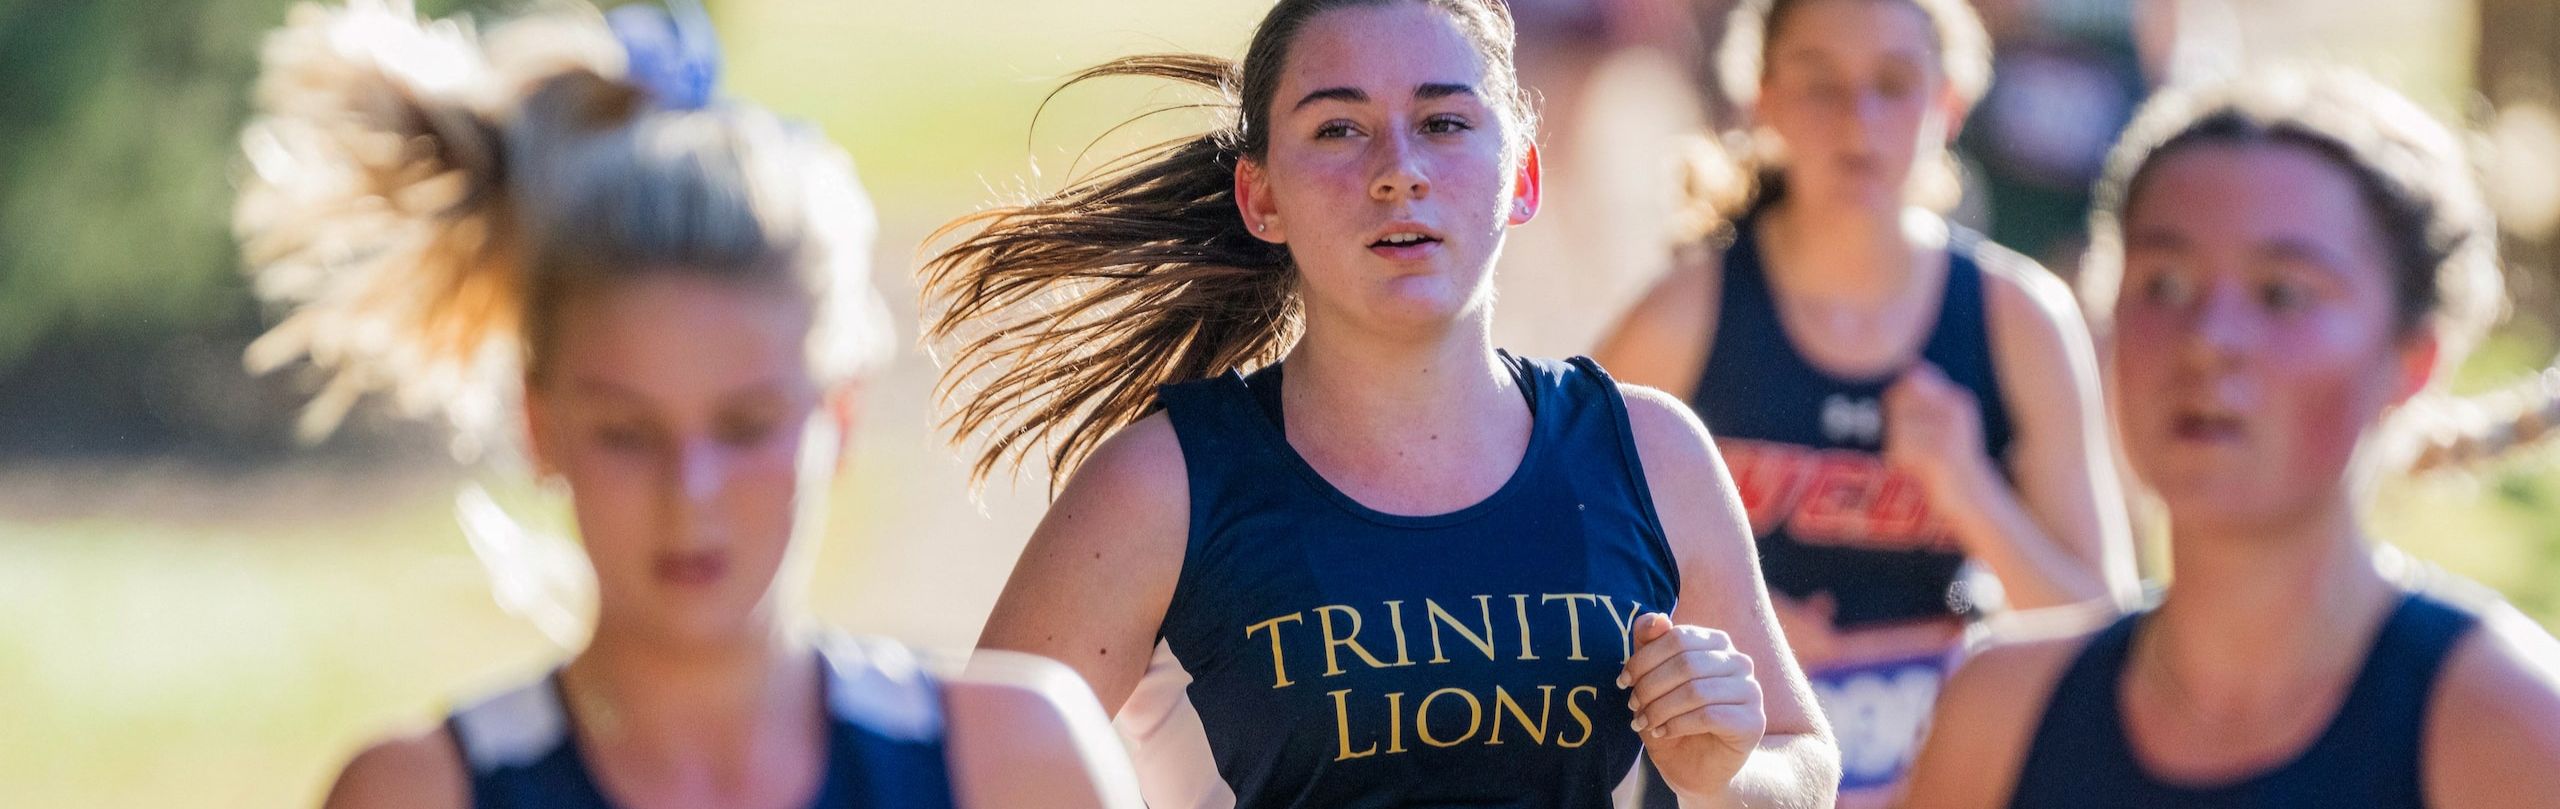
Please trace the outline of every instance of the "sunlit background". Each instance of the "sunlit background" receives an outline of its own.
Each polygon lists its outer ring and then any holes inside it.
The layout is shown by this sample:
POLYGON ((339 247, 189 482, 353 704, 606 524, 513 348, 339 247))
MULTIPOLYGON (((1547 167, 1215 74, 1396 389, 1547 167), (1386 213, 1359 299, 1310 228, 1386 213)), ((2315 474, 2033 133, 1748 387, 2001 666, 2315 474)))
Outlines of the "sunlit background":
MULTIPOLYGON (((285 0, 0 0, 0 807, 271 807, 314 803, 352 748, 391 727, 436 719, 455 698, 539 671, 564 653, 526 621, 501 611, 453 516, 457 489, 478 480, 539 511, 541 496, 502 476, 453 464, 432 432, 368 409, 343 433, 315 447, 291 440, 291 418, 307 378, 246 376, 238 355, 264 315, 245 292, 227 225, 238 132, 260 35, 283 19, 285 0)), ((917 244, 933 226, 1016 189, 1052 187, 1086 143, 1148 104, 1189 100, 1144 84, 1072 90, 1033 126, 1033 112, 1063 74, 1112 56, 1170 48, 1236 55, 1266 3, 1219 0, 712 0, 731 64, 725 89, 817 123, 853 152, 885 219, 876 277, 911 334, 917 244)), ((2550 235, 2560 212, 2560 118, 2552 115, 2560 10, 2545 0, 2185 0, 2183 65, 2322 59, 2361 65, 2475 131, 2512 222, 2519 317, 2463 373, 2465 389, 2488 388, 2542 366, 2552 357, 2550 235)), ((1618 48, 1533 41, 1522 58, 1551 105, 1550 211, 1520 234, 1505 262, 1499 335, 1527 354, 1578 354, 1653 273, 1671 187, 1667 143, 1701 121, 1694 74, 1676 45, 1694 32, 1618 48)), ((932 428, 931 361, 911 346, 875 384, 819 563, 812 605, 830 623, 955 654, 968 647, 1042 504, 1040 481, 995 485, 973 502, 960 461, 932 428)), ((2392 541, 2501 590, 2548 625, 2560 622, 2560 476, 2548 453, 2471 474, 2391 485, 2376 507, 2392 541)), ((1989 4, 2006 42, 2054 42, 2116 0, 2008 0, 1989 4)), ((435 15, 490 5, 420 0, 435 15)))

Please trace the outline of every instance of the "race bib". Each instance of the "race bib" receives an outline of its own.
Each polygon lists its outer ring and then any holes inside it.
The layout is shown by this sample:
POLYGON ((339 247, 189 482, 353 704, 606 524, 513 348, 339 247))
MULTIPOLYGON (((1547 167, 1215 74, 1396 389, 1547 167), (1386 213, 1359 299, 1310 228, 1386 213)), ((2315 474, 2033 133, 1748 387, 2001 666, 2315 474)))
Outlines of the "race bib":
POLYGON ((1837 636, 1830 659, 1808 662, 1807 674, 1818 702, 1833 726, 1841 750, 1843 769, 1839 807, 1889 806, 1899 798, 1917 752, 1929 729, 1929 718, 1939 692, 1959 656, 1960 627, 1933 623, 1848 631, 1837 636))

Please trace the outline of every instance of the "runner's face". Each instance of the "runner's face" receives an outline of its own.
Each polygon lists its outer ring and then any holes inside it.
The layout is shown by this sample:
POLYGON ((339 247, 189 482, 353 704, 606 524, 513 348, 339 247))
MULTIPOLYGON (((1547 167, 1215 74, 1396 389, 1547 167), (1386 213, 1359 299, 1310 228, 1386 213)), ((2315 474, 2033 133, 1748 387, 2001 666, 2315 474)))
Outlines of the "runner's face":
POLYGON ((1952 91, 1942 71, 1930 19, 1911 3, 1882 0, 1814 0, 1789 9, 1768 45, 1758 103, 1758 118, 1782 140, 1790 196, 1885 211, 1902 206, 1916 164, 1942 155, 1951 125, 1952 91))
POLYGON ((1535 170, 1513 150, 1513 123, 1494 96, 1504 86, 1455 17, 1427 4, 1407 2, 1333 9, 1310 20, 1291 45, 1273 102, 1267 153, 1238 170, 1239 201, 1262 238, 1286 244, 1298 267, 1311 321, 1343 320, 1365 330, 1402 334, 1438 332, 1491 306, 1491 269, 1508 227, 1528 220, 1535 208, 1535 170))
POLYGON ((528 390, 527 403, 537 458, 568 483, 578 526, 598 579, 599 626, 680 643, 728 640, 770 624, 775 580, 793 543, 796 503, 804 483, 823 483, 822 473, 805 480, 800 457, 821 398, 804 361, 811 309, 782 285, 756 285, 663 272, 634 280, 600 284, 563 305, 544 383, 528 390))
POLYGON ((2375 222, 2351 176, 2326 158, 2295 145, 2205 145, 2189 146, 2156 160, 2125 216, 2125 272, 2115 308, 2112 359, 2114 403, 2133 468, 2165 500, 2175 524, 2245 528, 2297 523, 2349 502, 2351 459, 2384 411, 2423 382, 2432 365, 2433 345, 2425 334, 2404 338, 2394 327, 2394 274, 2375 222))

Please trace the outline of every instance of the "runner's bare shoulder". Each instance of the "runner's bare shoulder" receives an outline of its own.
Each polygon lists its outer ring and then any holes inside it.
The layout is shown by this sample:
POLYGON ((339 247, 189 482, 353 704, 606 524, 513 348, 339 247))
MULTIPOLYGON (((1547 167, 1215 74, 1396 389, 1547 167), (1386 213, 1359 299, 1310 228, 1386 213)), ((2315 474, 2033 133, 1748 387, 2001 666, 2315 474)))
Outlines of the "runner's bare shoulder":
POLYGON ((2413 588, 2476 617, 2479 624, 2452 648, 2430 696, 2421 750, 2425 752, 2421 777, 2430 805, 2454 807, 2530 807, 2560 792, 2560 640, 2486 587, 2439 572, 2419 577, 2413 588))
POLYGON ((2009 613, 1989 621, 1981 640, 1942 689, 1934 711, 1931 730, 1914 766, 1909 808, 2006 806, 2037 724, 2064 669, 2117 613, 2101 603, 2009 613))
POLYGON ((1722 254, 1708 243, 1679 244, 1668 254, 1669 265, 1631 305, 1593 348, 1591 355, 1616 379, 1668 390, 1681 390, 1695 384, 1711 350, 1718 316, 1717 303, 1722 277, 1722 254))
POLYGON ((1037 806, 1061 809, 1140 809, 1136 778, 1125 753, 1093 693, 1068 666, 1034 655, 983 649, 976 652, 963 672, 944 683, 944 700, 948 718, 947 753, 952 767, 954 788, 963 808, 1037 806))
POLYGON ((458 747, 447 729, 441 727, 404 734, 376 742, 355 756, 342 771, 323 802, 324 809, 457 809, 468 806, 468 784, 458 747))

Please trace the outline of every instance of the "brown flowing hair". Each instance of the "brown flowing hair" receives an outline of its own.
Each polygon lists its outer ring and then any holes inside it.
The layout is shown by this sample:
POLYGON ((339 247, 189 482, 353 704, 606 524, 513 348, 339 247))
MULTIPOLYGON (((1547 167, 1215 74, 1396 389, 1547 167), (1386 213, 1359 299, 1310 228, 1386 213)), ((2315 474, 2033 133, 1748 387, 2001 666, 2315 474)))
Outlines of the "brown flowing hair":
MULTIPOLYGON (((1260 23, 1242 62, 1195 54, 1132 56, 1075 73, 1060 88, 1111 77, 1152 78, 1210 91, 1226 120, 1212 131, 1139 150, 1037 199, 963 216, 936 231, 927 244, 953 241, 920 269, 927 343, 948 347, 936 398, 958 401, 944 420, 958 444, 983 440, 972 466, 973 483, 1041 454, 1052 495, 1107 436, 1157 410, 1156 387, 1269 364, 1291 349, 1304 329, 1296 268, 1287 248, 1254 238, 1236 205, 1232 188, 1240 162, 1261 159, 1269 143, 1271 108, 1291 45, 1310 21, 1332 9, 1382 5, 1400 0, 1281 0, 1260 23)), ((1499 0, 1402 0, 1423 3, 1452 15, 1483 55, 1495 83, 1486 93, 1509 116, 1516 154, 1534 128, 1531 108, 1513 73, 1513 20, 1499 0)))

